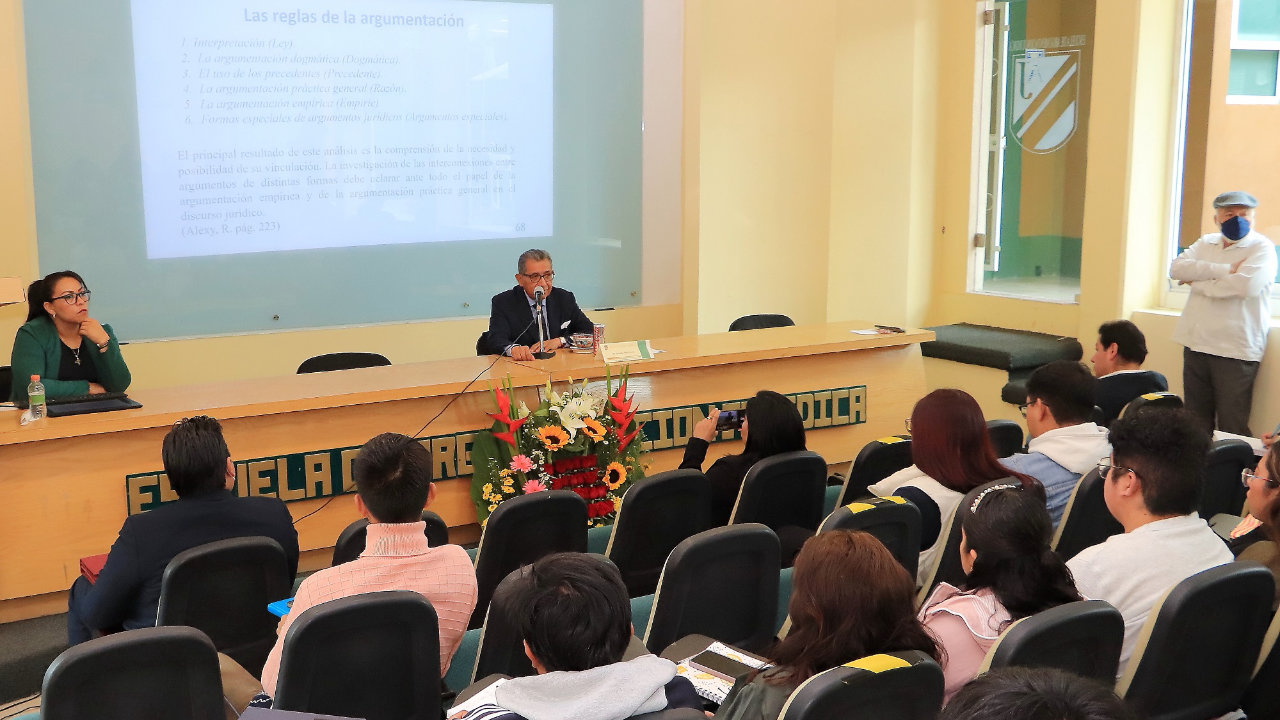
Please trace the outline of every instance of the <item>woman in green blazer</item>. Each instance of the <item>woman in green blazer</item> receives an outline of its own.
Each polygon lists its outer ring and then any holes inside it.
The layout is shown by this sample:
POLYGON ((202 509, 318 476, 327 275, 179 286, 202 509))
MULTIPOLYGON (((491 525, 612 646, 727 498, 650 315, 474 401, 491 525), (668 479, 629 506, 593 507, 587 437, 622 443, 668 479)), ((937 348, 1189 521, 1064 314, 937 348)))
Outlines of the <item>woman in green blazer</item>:
POLYGON ((32 375, 39 375, 49 398, 65 397, 107 392, 124 392, 131 382, 131 376, 122 356, 119 343, 110 325, 104 325, 89 316, 90 292, 79 274, 68 270, 52 273, 28 287, 28 320, 17 332, 13 346, 11 363, 13 376, 11 399, 21 404, 27 402, 27 387, 32 375))

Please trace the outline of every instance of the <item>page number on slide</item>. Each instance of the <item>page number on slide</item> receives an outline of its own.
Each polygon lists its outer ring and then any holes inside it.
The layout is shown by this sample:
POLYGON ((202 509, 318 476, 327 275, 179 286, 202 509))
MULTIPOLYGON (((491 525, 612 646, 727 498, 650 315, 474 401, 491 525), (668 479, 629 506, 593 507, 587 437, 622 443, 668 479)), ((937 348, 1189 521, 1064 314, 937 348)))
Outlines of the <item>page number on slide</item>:
POLYGON ((521 222, 514 226, 514 231, 518 232, 522 232, 526 230, 526 223, 521 222))

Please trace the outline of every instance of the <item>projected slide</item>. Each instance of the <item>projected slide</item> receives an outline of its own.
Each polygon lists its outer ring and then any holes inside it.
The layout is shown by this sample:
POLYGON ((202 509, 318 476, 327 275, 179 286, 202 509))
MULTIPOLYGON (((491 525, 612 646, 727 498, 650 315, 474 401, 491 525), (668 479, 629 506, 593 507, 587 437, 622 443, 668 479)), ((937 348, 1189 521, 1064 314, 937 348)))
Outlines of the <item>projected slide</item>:
POLYGON ((552 200, 553 14, 550 4, 405 0, 370 0, 305 3, 275 0, 131 1, 147 257, 170 258, 335 247, 549 236, 553 234, 552 200))

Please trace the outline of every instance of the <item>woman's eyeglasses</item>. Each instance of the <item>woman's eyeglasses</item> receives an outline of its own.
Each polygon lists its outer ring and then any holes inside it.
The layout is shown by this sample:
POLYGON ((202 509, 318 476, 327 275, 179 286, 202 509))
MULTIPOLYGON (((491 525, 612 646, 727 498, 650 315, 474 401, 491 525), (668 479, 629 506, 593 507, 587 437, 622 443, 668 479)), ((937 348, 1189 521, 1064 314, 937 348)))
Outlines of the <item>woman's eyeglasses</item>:
POLYGON ((78 304, 81 300, 88 301, 92 292, 86 289, 78 292, 69 293, 51 299, 51 301, 61 300, 70 305, 78 304))

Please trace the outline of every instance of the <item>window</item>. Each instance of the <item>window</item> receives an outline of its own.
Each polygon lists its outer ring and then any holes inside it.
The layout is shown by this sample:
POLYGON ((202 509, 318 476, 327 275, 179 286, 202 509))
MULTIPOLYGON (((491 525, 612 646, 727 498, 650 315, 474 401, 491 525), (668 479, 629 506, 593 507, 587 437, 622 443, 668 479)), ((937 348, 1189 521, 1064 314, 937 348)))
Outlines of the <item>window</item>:
MULTIPOLYGON (((1280 51, 1280 0, 1222 0, 1217 3, 1183 0, 1186 6, 1182 81, 1183 101, 1179 111, 1181 177, 1175 181, 1176 232, 1169 245, 1169 257, 1159 270, 1167 278, 1168 261, 1200 236, 1217 231, 1213 216, 1212 199, 1226 190, 1245 190, 1260 200, 1253 229, 1274 241, 1280 238, 1280 177, 1274 170, 1280 166, 1280 103, 1277 99, 1277 73, 1280 51), (1231 47, 1215 54, 1214 43, 1218 28, 1230 24, 1231 47)), ((1186 290, 1169 281, 1163 304, 1178 308, 1185 302, 1186 290)), ((1280 298, 1280 281, 1273 289, 1273 298, 1280 298)), ((1273 303, 1273 311, 1280 312, 1280 303, 1273 303)))
POLYGON ((1234 0, 1227 96, 1230 103, 1241 104, 1266 104, 1280 102, 1277 81, 1280 68, 1280 0, 1234 0))
POLYGON ((999 0, 983 3, 988 21, 983 31, 983 105, 978 112, 988 141, 978 172, 976 205, 980 215, 970 281, 970 291, 1067 303, 1076 302, 1080 289, 1081 242, 1085 185, 1077 180, 1085 174, 1095 0, 999 0))

